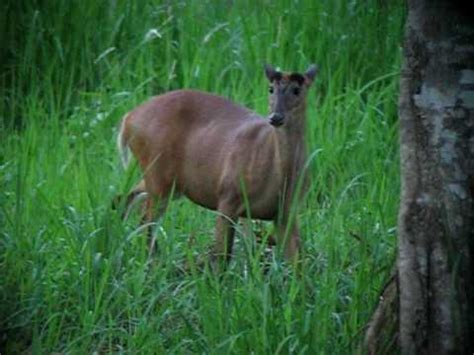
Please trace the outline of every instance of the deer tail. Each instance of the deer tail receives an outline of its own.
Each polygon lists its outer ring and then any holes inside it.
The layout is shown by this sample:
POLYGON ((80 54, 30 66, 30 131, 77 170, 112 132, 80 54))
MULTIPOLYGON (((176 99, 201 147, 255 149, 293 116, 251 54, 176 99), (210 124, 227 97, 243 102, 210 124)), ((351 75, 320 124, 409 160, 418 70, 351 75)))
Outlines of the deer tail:
POLYGON ((125 124, 129 114, 127 113, 123 118, 120 124, 119 132, 117 138, 117 145, 119 154, 124 168, 128 166, 130 159, 130 150, 128 144, 127 138, 125 134, 125 124))

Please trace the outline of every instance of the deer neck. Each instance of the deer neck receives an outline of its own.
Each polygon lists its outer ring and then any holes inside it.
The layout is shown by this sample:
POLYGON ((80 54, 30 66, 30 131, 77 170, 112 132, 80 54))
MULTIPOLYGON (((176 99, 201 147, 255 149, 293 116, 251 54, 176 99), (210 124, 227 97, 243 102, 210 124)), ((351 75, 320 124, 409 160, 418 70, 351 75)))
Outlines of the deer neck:
POLYGON ((287 113, 287 119, 286 117, 287 124, 282 127, 281 134, 285 136, 288 143, 288 148, 290 155, 294 158, 299 155, 304 154, 305 150, 300 148, 305 148, 305 136, 306 114, 306 110, 304 106, 299 107, 287 113))
POLYGON ((306 159, 305 128, 306 119, 305 118, 305 107, 301 107, 288 113, 286 118, 287 124, 275 129, 277 136, 280 154, 285 161, 284 164, 288 177, 292 180, 296 179, 298 174, 303 167, 306 159))
POLYGON ((284 128, 290 138, 294 139, 298 139, 298 137, 304 137, 305 128, 306 122, 306 109, 305 104, 287 113, 287 124, 284 128))

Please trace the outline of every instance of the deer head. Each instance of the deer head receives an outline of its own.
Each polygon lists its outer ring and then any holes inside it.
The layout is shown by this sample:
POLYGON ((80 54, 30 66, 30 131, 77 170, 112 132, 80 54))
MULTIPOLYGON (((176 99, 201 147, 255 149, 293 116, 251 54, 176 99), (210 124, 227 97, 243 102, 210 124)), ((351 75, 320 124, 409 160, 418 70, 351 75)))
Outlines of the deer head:
POLYGON ((309 88, 315 78, 317 71, 317 67, 313 63, 304 74, 298 73, 286 73, 275 70, 271 65, 265 65, 265 73, 267 78, 270 82, 269 91, 269 106, 270 110, 269 119, 272 126, 279 127, 284 125, 291 126, 301 122, 291 122, 295 120, 302 120, 298 117, 304 116, 306 104, 306 96, 309 88))

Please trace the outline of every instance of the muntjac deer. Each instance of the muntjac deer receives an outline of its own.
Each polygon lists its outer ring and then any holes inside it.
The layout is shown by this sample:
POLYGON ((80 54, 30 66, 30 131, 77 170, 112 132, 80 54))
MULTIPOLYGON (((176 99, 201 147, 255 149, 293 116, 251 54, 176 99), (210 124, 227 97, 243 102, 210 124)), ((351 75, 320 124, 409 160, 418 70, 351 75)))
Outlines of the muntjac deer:
POLYGON ((142 193, 147 194, 145 221, 150 222, 164 213, 171 193, 186 196, 197 204, 218 212, 215 230, 215 244, 212 258, 229 260, 232 249, 235 224, 240 216, 266 220, 273 220, 276 226, 277 242, 283 244, 286 258, 293 259, 297 256, 300 244, 298 225, 289 208, 295 198, 297 182, 301 179, 306 158, 305 129, 306 98, 308 90, 316 75, 317 67, 313 65, 304 73, 282 73, 268 65, 264 68, 266 76, 270 82, 269 93, 270 114, 267 120, 257 114, 222 97, 194 90, 177 90, 155 97, 134 109, 123 118, 118 139, 118 144, 124 164, 128 161, 128 147, 139 162, 144 178, 131 192, 127 201, 142 193))

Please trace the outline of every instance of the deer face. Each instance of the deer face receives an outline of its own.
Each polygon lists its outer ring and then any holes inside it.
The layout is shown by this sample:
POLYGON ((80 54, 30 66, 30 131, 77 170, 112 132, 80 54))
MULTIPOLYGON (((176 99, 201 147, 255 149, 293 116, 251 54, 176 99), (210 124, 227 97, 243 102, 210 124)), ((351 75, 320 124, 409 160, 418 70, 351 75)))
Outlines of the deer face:
POLYGON ((288 123, 289 118, 293 115, 294 112, 305 108, 305 101, 308 90, 316 75, 317 69, 315 65, 311 65, 304 74, 296 73, 283 73, 274 69, 269 65, 265 65, 265 73, 270 83, 269 90, 270 122, 273 126, 278 127, 288 123))

